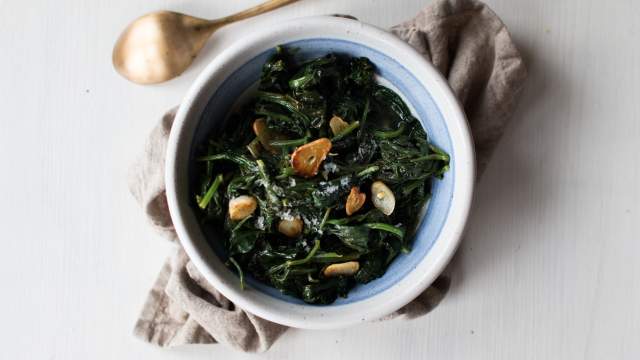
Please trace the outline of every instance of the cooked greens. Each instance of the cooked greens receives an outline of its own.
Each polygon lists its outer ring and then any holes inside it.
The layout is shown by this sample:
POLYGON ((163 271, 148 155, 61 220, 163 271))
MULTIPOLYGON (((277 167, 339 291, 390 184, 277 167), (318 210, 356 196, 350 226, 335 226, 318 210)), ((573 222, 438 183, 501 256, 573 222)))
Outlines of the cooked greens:
POLYGON ((378 84, 374 79, 375 67, 367 58, 354 58, 332 54, 298 64, 290 51, 278 46, 274 55, 264 64, 257 93, 253 99, 230 117, 221 131, 212 134, 206 143, 201 145, 192 166, 193 205, 205 226, 223 235, 229 266, 240 274, 241 287, 247 275, 309 303, 328 304, 346 295, 357 283, 367 283, 383 275, 389 265, 400 252, 408 252, 420 212, 429 197, 432 178, 440 178, 448 170, 449 156, 429 142, 426 133, 400 97, 392 90, 378 84))

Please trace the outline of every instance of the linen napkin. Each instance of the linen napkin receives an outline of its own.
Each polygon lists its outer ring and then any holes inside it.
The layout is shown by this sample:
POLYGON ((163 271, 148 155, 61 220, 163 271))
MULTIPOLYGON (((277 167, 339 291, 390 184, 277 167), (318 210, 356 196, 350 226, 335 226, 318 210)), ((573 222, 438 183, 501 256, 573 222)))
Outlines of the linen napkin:
MULTIPOLYGON (((161 346, 170 346, 203 343, 222 343, 242 351, 251 352, 265 352, 288 328, 260 318, 237 307, 213 288, 196 269, 178 243, 167 206, 164 179, 164 162, 167 141, 175 114, 175 108, 166 113, 149 137, 143 154, 131 168, 129 182, 131 192, 143 208, 153 227, 175 243, 175 249, 163 267, 149 295, 133 331, 142 340, 161 346)), ((481 174, 515 107, 517 99, 526 77, 526 71, 523 61, 504 24, 488 6, 477 0, 438 0, 422 10, 412 19, 391 28, 391 32, 414 47, 444 75, 464 108, 473 134, 476 151, 478 174, 481 174)), ((449 288, 450 280, 447 274, 451 269, 447 269, 428 289, 409 304, 385 319, 400 316, 411 318, 426 314, 439 304, 449 288)))

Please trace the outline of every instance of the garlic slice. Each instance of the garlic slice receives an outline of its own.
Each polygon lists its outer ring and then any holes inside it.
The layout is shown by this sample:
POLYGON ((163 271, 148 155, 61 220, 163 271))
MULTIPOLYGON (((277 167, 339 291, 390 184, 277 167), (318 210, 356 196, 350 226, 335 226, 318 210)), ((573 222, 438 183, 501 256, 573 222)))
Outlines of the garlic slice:
POLYGON ((298 147, 291 156, 291 164, 297 175, 308 178, 316 175, 321 164, 326 158, 332 146, 331 141, 327 138, 321 138, 314 141, 298 147))
POLYGON ((303 227, 303 222, 300 217, 296 217, 291 220, 284 219, 280 220, 277 227, 279 232, 290 238, 294 238, 298 236, 302 233, 303 227))
POLYGON ((351 190, 347 198, 345 208, 346 214, 349 216, 361 209, 364 204, 366 200, 366 194, 359 191, 359 187, 355 186, 351 188, 351 190))
POLYGON ((279 140, 283 138, 282 134, 277 133, 272 130, 268 128, 265 118, 259 118, 254 121, 252 127, 254 132, 259 141, 263 148, 272 153, 276 153, 278 149, 269 144, 274 140, 279 140))
POLYGON ((371 186, 371 197, 373 205, 386 215, 392 214, 394 210, 396 201, 393 193, 386 184, 381 181, 375 181, 371 186))
POLYGON ((229 213, 230 219, 235 221, 244 219, 253 214, 257 207, 257 201, 254 197, 246 195, 242 195, 229 200, 229 213))
POLYGON ((329 120, 329 125, 334 136, 339 134, 340 133, 349 126, 349 123, 348 123, 341 118, 341 117, 335 115, 329 120))
POLYGON ((338 263, 332 264, 326 267, 323 271, 323 275, 327 277, 333 277, 343 275, 347 276, 354 275, 358 271, 360 267, 359 262, 355 261, 348 261, 350 262, 338 263))

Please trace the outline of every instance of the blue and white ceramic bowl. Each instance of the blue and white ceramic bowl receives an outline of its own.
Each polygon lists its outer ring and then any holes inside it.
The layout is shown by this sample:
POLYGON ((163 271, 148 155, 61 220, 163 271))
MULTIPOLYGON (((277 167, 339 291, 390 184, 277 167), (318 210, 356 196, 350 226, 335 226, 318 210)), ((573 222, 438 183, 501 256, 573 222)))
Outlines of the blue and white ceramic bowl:
MULTIPOLYGON (((423 57, 407 44, 385 31, 351 19, 324 16, 298 19, 264 29, 240 40, 214 59, 192 85, 177 113, 169 141, 166 166, 167 197, 171 216, 182 245, 194 264, 212 285, 238 306, 265 319, 293 327, 323 329, 342 327, 382 317, 404 306, 428 287, 441 272, 452 256, 463 233, 471 203, 475 173, 473 147, 466 119, 458 103, 444 79, 423 57), (317 57, 332 52, 368 57, 376 66, 379 81, 401 94, 416 116, 421 121, 432 141, 451 155, 451 167, 442 180, 434 180, 432 199, 427 205, 410 253, 399 256, 391 265, 384 276, 366 285, 359 285, 350 292, 348 297, 329 305, 309 305, 249 278, 248 289, 240 290, 238 276, 223 264, 224 252, 221 246, 212 248, 207 242, 189 202, 189 169, 194 147, 225 121, 231 109, 252 91, 259 78, 262 65, 273 51, 276 44, 298 48, 296 56, 301 59, 317 57)), ((223 239, 214 239, 213 243, 223 244, 223 239)))

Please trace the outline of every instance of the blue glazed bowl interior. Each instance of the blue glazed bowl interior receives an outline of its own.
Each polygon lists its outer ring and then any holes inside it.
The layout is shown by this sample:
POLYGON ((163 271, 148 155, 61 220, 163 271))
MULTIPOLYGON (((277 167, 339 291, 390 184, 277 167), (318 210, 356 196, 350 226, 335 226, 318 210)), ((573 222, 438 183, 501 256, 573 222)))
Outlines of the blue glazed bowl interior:
MULTIPOLYGON (((398 61, 376 50, 357 43, 343 40, 314 38, 295 41, 282 45, 297 49, 295 56, 297 60, 303 61, 322 56, 330 52, 352 56, 369 58, 376 67, 376 73, 381 83, 394 89, 402 96, 421 123, 434 144, 447 152, 451 156, 450 169, 441 180, 434 180, 432 186, 432 196, 426 207, 422 221, 416 232, 411 252, 399 255, 391 264, 386 272, 382 277, 364 285, 358 285, 350 291, 347 298, 339 298, 333 304, 324 306, 338 306, 364 300, 382 292, 396 283, 413 270, 426 255, 436 241, 448 215, 453 194, 455 161, 451 139, 445 121, 427 89, 398 61)), ((198 144, 203 143, 209 135, 221 128, 231 111, 248 95, 258 82, 262 66, 276 50, 272 49, 260 54, 239 67, 220 85, 207 104, 194 134, 191 155, 192 160, 198 144)), ((281 293, 276 289, 248 276, 246 280, 251 287, 269 295, 287 302, 305 304, 302 300, 281 293)), ((227 259, 224 242, 217 229, 204 227, 203 230, 216 255, 225 260, 227 259)))

